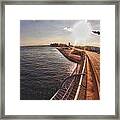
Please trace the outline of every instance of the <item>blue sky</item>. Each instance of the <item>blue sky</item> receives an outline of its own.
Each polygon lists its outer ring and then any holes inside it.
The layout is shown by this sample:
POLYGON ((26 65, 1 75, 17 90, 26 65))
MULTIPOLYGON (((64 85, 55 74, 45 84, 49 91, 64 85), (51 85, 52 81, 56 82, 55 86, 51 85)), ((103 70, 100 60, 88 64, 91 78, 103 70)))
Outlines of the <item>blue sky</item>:
MULTIPOLYGON (((48 45, 48 44, 57 42, 58 43, 63 43, 68 44, 68 42, 71 42, 73 45, 74 43, 73 37, 71 37, 71 31, 68 30, 67 27, 72 29, 75 24, 79 22, 79 20, 21 20, 20 23, 20 44, 21 46, 32 45, 48 45)), ((88 20, 87 22, 90 24, 92 29, 100 30, 100 21, 98 20, 88 20)), ((97 45, 99 42, 99 40, 97 40, 97 45)))

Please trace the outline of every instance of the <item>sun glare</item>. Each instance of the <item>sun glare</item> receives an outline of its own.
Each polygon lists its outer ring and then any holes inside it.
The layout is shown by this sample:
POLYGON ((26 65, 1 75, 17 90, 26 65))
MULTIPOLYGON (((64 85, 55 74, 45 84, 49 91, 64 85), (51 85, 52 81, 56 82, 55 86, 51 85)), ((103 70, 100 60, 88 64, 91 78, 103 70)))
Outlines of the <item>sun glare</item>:
POLYGON ((74 38, 74 43, 75 45, 79 44, 83 42, 85 43, 88 38, 90 35, 92 29, 90 24, 85 20, 82 20, 74 24, 73 28, 72 29, 72 33, 71 33, 73 40, 74 38))

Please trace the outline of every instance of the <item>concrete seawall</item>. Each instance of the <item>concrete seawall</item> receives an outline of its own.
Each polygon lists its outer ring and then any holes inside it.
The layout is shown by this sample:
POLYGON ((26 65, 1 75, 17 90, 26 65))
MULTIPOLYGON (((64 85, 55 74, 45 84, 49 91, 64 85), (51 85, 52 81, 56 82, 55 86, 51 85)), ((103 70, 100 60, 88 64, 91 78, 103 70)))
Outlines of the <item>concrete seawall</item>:
POLYGON ((73 54, 71 54, 71 50, 67 50, 59 47, 55 48, 61 53, 63 54, 61 55, 63 55, 69 60, 72 62, 79 63, 80 64, 82 59, 81 56, 73 54))

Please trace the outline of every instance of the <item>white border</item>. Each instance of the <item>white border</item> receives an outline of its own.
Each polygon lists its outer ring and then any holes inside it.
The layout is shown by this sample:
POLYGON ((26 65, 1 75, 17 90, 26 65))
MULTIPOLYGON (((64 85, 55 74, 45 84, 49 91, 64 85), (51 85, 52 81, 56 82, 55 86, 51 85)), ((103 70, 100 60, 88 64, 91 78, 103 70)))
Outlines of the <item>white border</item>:
POLYGON ((5 115, 115 115, 115 6, 113 5, 68 5, 70 6, 64 5, 10 5, 5 5, 5 115), (58 101, 32 100, 26 101, 20 100, 20 44, 20 20, 24 20, 32 20, 64 20, 70 20, 93 19, 100 19, 101 23, 101 72, 100 87, 101 85, 100 94, 100 100, 96 101, 90 101, 86 100, 80 101, 58 101))

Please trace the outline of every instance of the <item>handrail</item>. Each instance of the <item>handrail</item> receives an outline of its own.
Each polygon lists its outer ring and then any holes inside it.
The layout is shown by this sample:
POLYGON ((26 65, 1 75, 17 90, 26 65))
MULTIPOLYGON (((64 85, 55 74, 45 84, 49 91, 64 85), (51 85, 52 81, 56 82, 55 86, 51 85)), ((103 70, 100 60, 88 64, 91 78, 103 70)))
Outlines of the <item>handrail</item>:
POLYGON ((75 78, 74 78, 67 89, 67 90, 62 98, 63 100, 64 98, 73 84, 71 83, 73 83, 75 78))
POLYGON ((83 79, 85 68, 87 59, 86 55, 85 58, 82 71, 82 75, 81 75, 78 87, 74 100, 77 100, 81 86, 81 84, 83 79))
MULTIPOLYGON (((77 70, 78 66, 78 62, 76 67, 70 76, 69 76, 63 80, 62 84, 61 84, 59 89, 58 90, 50 100, 51 100, 56 96, 59 91, 65 84, 68 79, 72 77, 79 76, 80 74, 81 78, 82 78, 85 73, 84 72, 85 67, 84 66, 86 65, 83 65, 83 69, 82 73, 76 74, 73 73, 77 70), (73 74, 74 74, 74 75, 73 76, 73 74)), ((67 92, 70 88, 72 84, 75 79, 73 79, 70 84, 68 88, 67 89, 67 90, 62 98, 63 100, 64 98, 64 97, 67 93, 67 92)), ((86 64, 86 57, 85 55, 84 64, 86 64)), ((65 53, 64 55, 61 50, 57 49, 62 53, 65 57, 65 53)), ((80 81, 81 81, 81 80, 80 79, 80 81)), ((79 88, 79 87, 78 86, 78 88, 79 88)), ((78 91, 77 90, 77 92, 78 92, 78 91)))
POLYGON ((58 92, 62 87, 64 83, 65 83, 67 79, 73 77, 73 73, 74 73, 78 66, 78 64, 77 64, 71 75, 65 78, 60 86, 61 86, 53 96, 50 100, 51 100, 55 97, 58 92))

